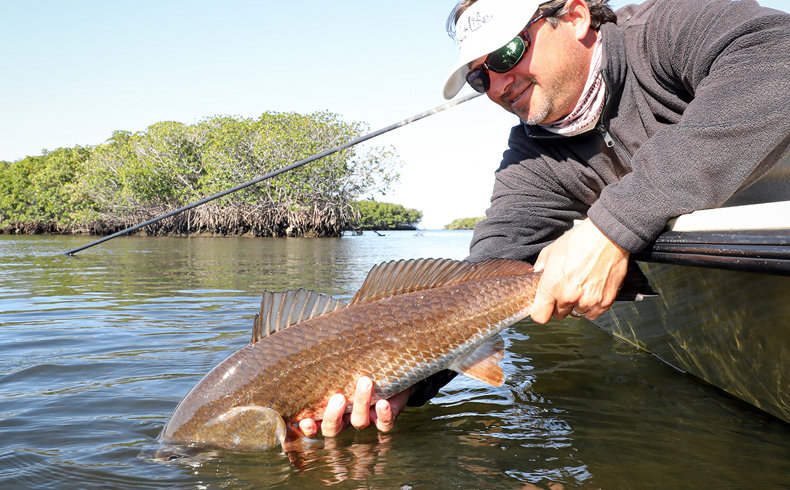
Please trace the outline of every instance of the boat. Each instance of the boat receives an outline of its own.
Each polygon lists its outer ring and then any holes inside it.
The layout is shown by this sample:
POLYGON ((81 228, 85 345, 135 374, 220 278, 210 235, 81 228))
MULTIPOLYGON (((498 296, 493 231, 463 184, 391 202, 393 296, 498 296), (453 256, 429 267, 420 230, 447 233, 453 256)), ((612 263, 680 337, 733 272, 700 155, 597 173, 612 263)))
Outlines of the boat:
POLYGON ((760 180, 735 196, 721 208, 699 211, 673 219, 665 231, 645 250, 633 256, 658 295, 640 302, 617 302, 594 323, 613 336, 648 352, 681 372, 690 374, 790 424, 790 157, 760 180))

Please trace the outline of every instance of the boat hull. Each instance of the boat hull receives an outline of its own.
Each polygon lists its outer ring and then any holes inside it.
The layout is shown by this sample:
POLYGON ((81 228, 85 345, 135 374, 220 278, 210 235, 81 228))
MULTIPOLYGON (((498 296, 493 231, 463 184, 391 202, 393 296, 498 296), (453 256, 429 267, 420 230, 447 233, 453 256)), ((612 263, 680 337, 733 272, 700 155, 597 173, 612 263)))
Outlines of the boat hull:
POLYGON ((790 276, 746 271, 735 268, 723 269, 664 263, 640 262, 640 266, 659 295, 639 303, 616 303, 606 314, 595 321, 597 325, 614 336, 651 353, 673 367, 693 375, 785 421, 790 422, 790 300, 790 276))

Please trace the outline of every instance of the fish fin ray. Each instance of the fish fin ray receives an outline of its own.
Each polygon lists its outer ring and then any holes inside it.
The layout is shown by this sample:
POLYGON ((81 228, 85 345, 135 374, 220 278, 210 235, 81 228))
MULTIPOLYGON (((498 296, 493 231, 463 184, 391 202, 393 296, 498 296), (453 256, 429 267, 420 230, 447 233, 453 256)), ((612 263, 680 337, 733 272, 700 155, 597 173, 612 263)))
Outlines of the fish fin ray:
POLYGON ((494 335, 470 354, 459 359, 450 366, 451 369, 461 374, 497 387, 501 386, 504 382, 504 373, 502 369, 498 364, 504 356, 504 342, 500 335, 494 335))
POLYGON ((300 289, 282 292, 275 292, 265 291, 262 297, 260 309, 253 326, 251 342, 255 343, 272 334, 301 322, 346 307, 345 303, 330 296, 310 290, 300 289))
POLYGON ((261 328, 261 313, 256 313, 254 318, 251 342, 256 342, 262 337, 261 328))
POLYGON ((525 262, 509 259, 494 259, 477 263, 447 259, 411 259, 385 262, 377 265, 371 269, 362 285, 349 304, 363 303, 393 296, 480 279, 528 274, 533 272, 532 265, 525 262))

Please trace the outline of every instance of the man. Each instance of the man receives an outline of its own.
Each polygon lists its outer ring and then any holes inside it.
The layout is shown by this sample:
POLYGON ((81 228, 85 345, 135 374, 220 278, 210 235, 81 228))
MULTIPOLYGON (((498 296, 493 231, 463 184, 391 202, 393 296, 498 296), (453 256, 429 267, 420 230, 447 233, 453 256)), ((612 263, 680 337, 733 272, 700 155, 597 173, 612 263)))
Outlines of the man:
MULTIPOLYGON (((629 256, 643 249, 662 232, 670 218, 699 209, 717 207, 755 181, 788 154, 790 135, 790 15, 761 7, 752 0, 652 0, 611 13, 606 0, 557 0, 541 4, 536 0, 462 0, 447 21, 459 44, 460 56, 444 87, 445 98, 452 98, 467 83, 522 120, 513 129, 499 169, 486 219, 476 227, 468 260, 504 257, 533 261, 543 273, 530 317, 539 324, 569 315, 597 318, 611 305, 624 277, 629 256)), ((349 422, 359 429, 373 421, 380 430, 389 430, 410 393, 405 393, 368 411, 372 383, 363 377, 355 392, 352 414, 344 418, 345 398, 336 394, 325 414, 322 432, 334 436, 349 422)), ((444 379, 414 388, 417 394, 429 398, 448 377, 444 379)), ((314 421, 303 421, 302 429, 310 436, 319 430, 314 421)))

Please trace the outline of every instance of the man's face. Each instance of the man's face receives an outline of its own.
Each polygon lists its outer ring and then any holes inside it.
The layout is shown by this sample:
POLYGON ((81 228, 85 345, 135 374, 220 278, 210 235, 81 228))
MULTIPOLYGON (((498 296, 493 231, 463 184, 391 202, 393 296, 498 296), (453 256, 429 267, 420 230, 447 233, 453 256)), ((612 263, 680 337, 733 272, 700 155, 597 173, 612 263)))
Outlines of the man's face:
MULTIPOLYGON (((576 38, 576 32, 564 15, 559 18, 559 25, 555 28, 542 19, 529 28, 532 44, 519 63, 507 73, 497 73, 489 70, 490 87, 487 93, 489 98, 528 124, 547 124, 566 116, 573 110, 583 90, 588 74, 591 54, 576 38)), ((474 69, 481 66, 487 57, 483 56, 471 63, 470 68, 474 69)))

